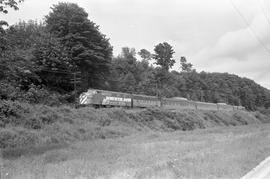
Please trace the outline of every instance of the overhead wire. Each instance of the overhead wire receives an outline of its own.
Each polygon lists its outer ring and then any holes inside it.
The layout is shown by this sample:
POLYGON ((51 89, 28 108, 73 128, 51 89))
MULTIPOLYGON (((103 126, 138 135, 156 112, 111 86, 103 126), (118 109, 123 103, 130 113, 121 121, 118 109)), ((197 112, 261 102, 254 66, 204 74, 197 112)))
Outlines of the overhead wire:
POLYGON ((269 55, 270 53, 270 51, 264 43, 259 37, 254 30, 255 29, 252 29, 249 22, 248 21, 239 9, 235 4, 233 1, 234 0, 230 0, 231 4, 235 10, 239 15, 245 23, 250 31, 254 36, 259 43, 265 50, 269 55))
MULTIPOLYGON (((199 91, 210 92, 208 91, 213 92, 219 92, 225 94, 231 94, 233 93, 224 92, 223 90, 213 89, 205 89, 207 90, 201 89, 194 89, 180 88, 179 90, 186 92, 191 92, 191 91, 195 92, 199 91)), ((44 71, 53 73, 57 73, 68 74, 73 75, 75 73, 79 73, 77 72, 73 72, 62 70, 53 70, 43 69, 40 71, 44 71)), ((113 79, 106 79, 107 81, 114 82, 121 82, 121 80, 117 79, 119 80, 113 79)), ((92 77, 93 79, 98 80, 105 80, 104 78, 98 77, 92 77)), ((5 65, 1 65, 0 63, 0 66, 4 66, 5 65)))
POLYGON ((263 0, 261 0, 259 4, 261 10, 263 14, 266 19, 268 24, 270 25, 270 20, 267 15, 265 10, 262 5, 263 5, 263 0))
MULTIPOLYGON (((206 93, 211 92, 218 92, 222 94, 230 95, 234 93, 235 92, 226 92, 222 90, 216 89, 191 89, 183 88, 179 88, 180 91, 185 92, 202 92, 206 93)), ((46 69, 42 69, 39 71, 44 71, 54 73, 66 74, 70 75, 74 75, 74 73, 79 74, 81 73, 79 71, 73 72, 65 70, 54 70, 46 69)), ((96 77, 92 77, 92 79, 99 80, 104 80, 112 82, 121 82, 121 80, 117 79, 119 80, 113 79, 105 79, 100 77, 94 76, 96 77)), ((0 66, 6 66, 4 65, 0 64, 0 66)), ((72 81, 72 78, 71 79, 72 81)))

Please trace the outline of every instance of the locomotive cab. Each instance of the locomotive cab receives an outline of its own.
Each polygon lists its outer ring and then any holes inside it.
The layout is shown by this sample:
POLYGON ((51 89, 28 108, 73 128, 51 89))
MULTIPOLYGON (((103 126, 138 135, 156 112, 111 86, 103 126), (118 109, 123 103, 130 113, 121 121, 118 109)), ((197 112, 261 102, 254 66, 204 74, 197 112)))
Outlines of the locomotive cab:
POLYGON ((88 90, 88 91, 83 93, 79 96, 79 100, 81 105, 93 104, 94 100, 93 99, 96 93, 97 95, 98 91, 97 90, 89 89, 88 90))

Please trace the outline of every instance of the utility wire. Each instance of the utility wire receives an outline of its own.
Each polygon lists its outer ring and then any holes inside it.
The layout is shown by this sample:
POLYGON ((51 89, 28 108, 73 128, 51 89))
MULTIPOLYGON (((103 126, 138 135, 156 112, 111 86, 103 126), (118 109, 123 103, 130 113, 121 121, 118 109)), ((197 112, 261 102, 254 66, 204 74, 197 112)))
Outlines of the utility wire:
MULTIPOLYGON (((38 69, 37 72, 38 70, 43 71, 55 73, 71 74, 77 73, 77 74, 81 72, 75 71, 75 72, 64 70, 58 70, 44 69, 38 69)), ((0 66, 4 67, 8 66, 6 65, 0 64, 0 66)))
POLYGON ((260 7, 263 13, 263 14, 265 17, 269 25, 270 25, 270 20, 267 15, 265 9, 263 7, 264 2, 263 4, 263 2, 265 1, 261 0, 259 4, 260 7))
MULTIPOLYGON (((227 94, 229 95, 233 94, 233 92, 229 93, 231 92, 226 92, 221 90, 215 89, 194 89, 180 88, 179 90, 183 92, 196 92, 200 91, 205 92, 218 92, 223 94, 227 94)), ((78 72, 74 72, 63 70, 53 70, 45 69, 41 69, 41 71, 44 71, 54 73, 60 73, 65 74, 74 75, 74 73, 78 74, 80 72, 76 71, 78 72)), ((115 82, 122 82, 121 80, 111 79, 106 79, 106 81, 115 82)), ((105 80, 104 78, 98 77, 92 77, 92 79, 99 80, 105 80)), ((1 64, 0 64, 0 66, 5 66, 1 64)))
POLYGON ((77 74, 80 72, 76 71, 76 72, 61 70, 54 70, 44 69, 40 69, 40 71, 44 71, 48 72, 57 73, 70 74, 74 75, 73 74, 75 73, 77 74))
POLYGON ((265 50, 268 54, 270 54, 270 50, 268 49, 264 43, 257 35, 255 31, 251 28, 249 23, 248 21, 244 16, 239 9, 235 4, 233 1, 234 0, 230 0, 230 1, 232 5, 235 10, 239 15, 248 27, 248 28, 250 31, 254 36, 259 43, 265 50))

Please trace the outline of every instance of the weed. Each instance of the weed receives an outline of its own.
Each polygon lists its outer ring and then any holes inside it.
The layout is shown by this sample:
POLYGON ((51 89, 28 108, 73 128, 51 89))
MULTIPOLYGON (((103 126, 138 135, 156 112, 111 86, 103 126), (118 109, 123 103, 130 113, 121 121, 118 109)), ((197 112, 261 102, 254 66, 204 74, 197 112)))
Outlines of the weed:
POLYGON ((103 109, 94 109, 90 107, 85 107, 76 109, 66 106, 52 107, 44 105, 30 105, 26 103, 7 101, 0 101, 0 148, 5 149, 18 148, 28 146, 55 144, 100 138, 103 139, 129 135, 135 132, 148 131, 165 132, 180 130, 193 130, 199 128, 206 128, 212 126, 230 126, 269 122, 269 118, 262 114, 258 113, 236 112, 222 112, 185 110, 174 112, 155 108, 127 110, 119 108, 103 109))

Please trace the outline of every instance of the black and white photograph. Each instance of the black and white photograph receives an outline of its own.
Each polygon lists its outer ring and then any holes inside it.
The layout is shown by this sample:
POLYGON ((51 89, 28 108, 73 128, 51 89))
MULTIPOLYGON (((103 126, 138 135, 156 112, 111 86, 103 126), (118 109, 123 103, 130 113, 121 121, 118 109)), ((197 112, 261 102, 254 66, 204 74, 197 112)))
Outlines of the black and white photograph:
POLYGON ((270 179, 270 0, 265 0, 30 0, 0 0, 0 179, 270 179))

